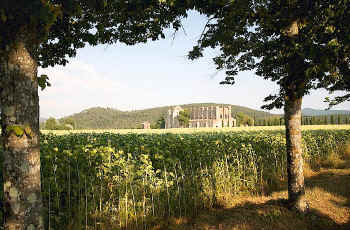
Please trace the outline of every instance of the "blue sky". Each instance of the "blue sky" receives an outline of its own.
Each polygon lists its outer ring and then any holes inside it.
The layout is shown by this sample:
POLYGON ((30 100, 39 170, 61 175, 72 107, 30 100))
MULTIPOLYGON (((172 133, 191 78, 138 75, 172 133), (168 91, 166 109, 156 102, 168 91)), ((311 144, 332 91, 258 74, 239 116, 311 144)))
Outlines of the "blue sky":
MULTIPOLYGON (((205 52, 205 57, 195 61, 191 61, 186 58, 187 53, 195 44, 203 29, 207 18, 192 12, 189 17, 183 21, 185 32, 179 31, 173 40, 170 31, 167 39, 134 46, 126 46, 122 44, 104 45, 93 47, 88 46, 79 50, 77 56, 71 60, 66 66, 56 66, 52 68, 39 69, 39 74, 48 74, 52 86, 39 93, 41 117, 54 117, 58 118, 79 112, 85 109, 96 106, 116 108, 122 110, 134 110, 161 106, 203 102, 225 103, 244 106, 259 110, 263 102, 264 97, 271 93, 278 93, 278 86, 274 83, 255 76, 253 72, 244 72, 239 74, 235 85, 231 86, 218 84, 225 78, 224 72, 217 72, 211 58, 218 54, 218 50, 209 50, 205 52)), ((327 105, 321 101, 329 94, 323 90, 318 90, 304 97, 303 107, 311 107, 317 109, 324 109, 327 105)), ((350 102, 335 107, 335 109, 350 109, 350 102)), ((273 110, 274 113, 282 113, 282 110, 273 110)))

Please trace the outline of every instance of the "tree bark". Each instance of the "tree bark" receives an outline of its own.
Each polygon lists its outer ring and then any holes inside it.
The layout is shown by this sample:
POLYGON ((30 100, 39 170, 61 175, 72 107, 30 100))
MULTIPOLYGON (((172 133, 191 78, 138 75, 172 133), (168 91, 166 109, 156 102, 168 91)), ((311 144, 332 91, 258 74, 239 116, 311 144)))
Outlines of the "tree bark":
POLYGON ((1 122, 4 153, 3 159, 4 203, 4 217, 5 221, 4 226, 4 230, 40 230, 44 229, 43 217, 42 215, 43 207, 41 195, 40 162, 39 123, 39 105, 37 75, 37 64, 33 57, 30 53, 25 41, 25 39, 8 44, 1 52, 0 66, 1 96, 1 122))
POLYGON ((291 208, 293 208, 301 212, 306 212, 308 209, 308 205, 305 199, 305 192, 304 181, 303 168, 302 145, 301 122, 301 110, 302 98, 294 95, 287 95, 285 98, 285 105, 284 107, 285 117, 287 157, 288 189, 288 202, 291 208))

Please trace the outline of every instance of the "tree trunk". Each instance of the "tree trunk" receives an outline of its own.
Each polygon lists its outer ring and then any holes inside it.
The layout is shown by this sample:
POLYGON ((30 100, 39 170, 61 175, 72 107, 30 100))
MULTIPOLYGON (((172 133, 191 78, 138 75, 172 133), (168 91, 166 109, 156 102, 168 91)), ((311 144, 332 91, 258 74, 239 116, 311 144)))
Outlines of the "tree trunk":
POLYGON ((4 151, 3 162, 4 200, 4 217, 5 221, 4 230, 43 230, 44 226, 42 213, 43 209, 41 194, 40 167, 39 119, 39 106, 37 76, 37 65, 24 41, 18 41, 1 51, 0 69, 1 85, 1 106, 2 134, 4 151))
POLYGON ((287 155, 287 162, 288 184, 288 199, 290 207, 296 209, 301 212, 307 212, 308 206, 305 197, 304 179, 303 170, 302 144, 301 125, 301 111, 302 97, 299 98, 294 95, 290 96, 287 95, 285 98, 285 105, 284 109, 285 115, 286 137, 287 155))

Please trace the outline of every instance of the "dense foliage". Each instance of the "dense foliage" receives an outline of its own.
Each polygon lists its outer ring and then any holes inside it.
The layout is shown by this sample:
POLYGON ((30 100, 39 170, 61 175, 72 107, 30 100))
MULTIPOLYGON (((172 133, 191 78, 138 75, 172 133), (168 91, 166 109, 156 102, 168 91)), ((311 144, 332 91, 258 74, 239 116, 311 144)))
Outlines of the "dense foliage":
MULTIPOLYGON (((350 27, 347 23, 350 19, 350 5, 348 0, 327 1, 315 0, 268 1, 264 0, 239 0, 235 1, 217 1, 207 7, 201 7, 202 12, 210 18, 198 42, 188 56, 192 59, 203 56, 203 51, 207 48, 220 48, 220 54, 214 58, 217 69, 226 71, 227 76, 223 83, 234 84, 236 76, 243 71, 252 70, 260 77, 274 81, 280 86, 279 92, 266 97, 265 102, 271 102, 263 107, 270 109, 275 107, 280 108, 285 104, 285 97, 301 97, 308 94, 312 89, 324 88, 332 92, 342 89, 345 94, 350 88, 350 82, 348 76, 350 72, 350 40, 349 35, 350 27)), ((349 100, 350 95, 347 94, 338 98, 337 102, 349 100)))
POLYGON ((75 128, 75 123, 72 119, 66 118, 67 119, 62 119, 58 122, 56 119, 51 117, 52 118, 47 119, 44 123, 41 124, 42 128, 42 129, 49 130, 71 130, 75 128))
POLYGON ((240 112, 236 114, 236 118, 237 126, 254 126, 254 119, 251 117, 250 117, 243 113, 240 112))
POLYGON ((179 112, 178 120, 179 120, 180 127, 184 127, 185 128, 189 126, 190 116, 190 111, 187 109, 184 110, 179 112))
POLYGON ((166 118, 162 117, 161 118, 157 120, 154 124, 151 124, 151 129, 165 129, 165 122, 166 124, 165 119, 166 118))
MULTIPOLYGON (((124 135, 107 133, 99 134, 74 134, 58 136, 52 135, 41 135, 42 186, 46 211, 46 220, 51 229, 66 229, 69 225, 71 229, 82 229, 86 226, 95 228, 99 225, 116 228, 135 225, 143 229, 159 218, 173 216, 189 216, 196 215, 199 209, 213 207, 223 197, 243 193, 261 194, 281 189, 277 185, 286 179, 285 137, 282 131, 262 132, 175 134, 128 134, 124 135)), ((350 130, 315 130, 303 132, 303 145, 305 160, 313 167, 320 167, 320 162, 335 154, 341 154, 341 148, 350 138, 350 130)))
POLYGON ((5 0, 0 2, 0 51, 13 43, 25 33, 27 35, 26 40, 34 49, 32 53, 39 66, 45 67, 49 66, 66 64, 69 57, 75 56, 77 49, 81 48, 88 44, 93 46, 98 44, 122 42, 129 45, 150 40, 155 40, 164 36, 163 29, 169 26, 177 30, 180 26, 179 20, 186 15, 185 9, 174 8, 162 1, 155 0, 147 1, 123 1, 103 0, 99 1, 89 0, 53 0, 47 1, 37 0, 12 2, 14 1, 5 0))

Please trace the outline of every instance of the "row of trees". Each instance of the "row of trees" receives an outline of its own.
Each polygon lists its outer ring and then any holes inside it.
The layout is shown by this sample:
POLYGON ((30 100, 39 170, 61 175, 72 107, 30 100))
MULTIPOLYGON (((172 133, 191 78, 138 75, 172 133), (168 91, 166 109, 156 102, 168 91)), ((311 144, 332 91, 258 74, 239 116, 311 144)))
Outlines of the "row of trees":
MULTIPOLYGON (((301 107, 303 96, 310 93, 313 89, 324 88, 331 92, 339 90, 350 92, 350 24, 350 7, 348 0, 327 1, 319 0, 292 0, 288 1, 252 0, 188 1, 178 0, 123 1, 105 0, 45 0, 19 1, 1 0, 0 5, 0 71, 1 119, 4 154, 3 168, 5 221, 4 229, 44 229, 40 173, 38 84, 43 88, 47 86, 47 77, 38 78, 37 73, 38 65, 43 67, 67 64, 68 58, 76 55, 76 50, 88 44, 92 45, 122 42, 130 45, 164 37, 163 29, 170 27, 177 31, 181 26, 181 18, 187 16, 187 11, 193 9, 208 17, 208 21, 197 44, 189 54, 190 60, 202 57, 206 48, 217 48, 220 52, 214 61, 218 70, 224 70, 227 76, 223 84, 234 84, 236 75, 243 71, 254 70, 257 76, 274 81, 280 86, 279 92, 266 97, 265 109, 284 108, 286 132, 288 175, 288 206, 302 212, 307 211, 308 206, 305 197, 301 135, 301 107)), ((350 93, 328 100, 333 105, 350 99, 350 93)))
POLYGON ((325 125, 332 124, 330 125, 340 124, 338 125, 345 124, 350 124, 350 115, 331 115, 329 116, 314 116, 302 117, 302 124, 305 125, 325 125))
MULTIPOLYGON (((345 124, 350 124, 350 115, 329 115, 327 116, 302 116, 301 119, 301 124, 304 125, 333 125, 340 124, 338 125, 345 124)), ((283 117, 279 116, 275 116, 273 117, 269 117, 255 120, 255 125, 258 126, 272 126, 285 125, 285 121, 283 117)))

